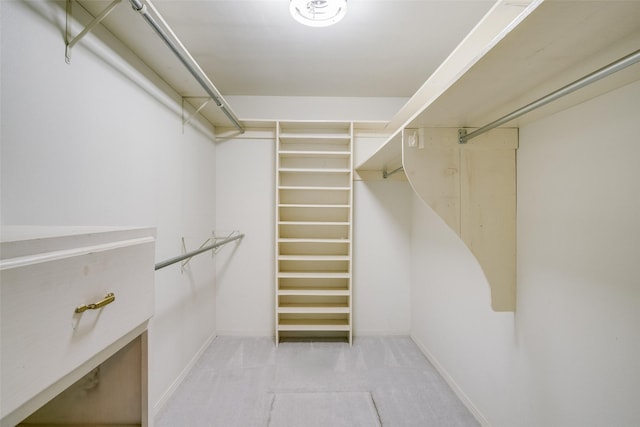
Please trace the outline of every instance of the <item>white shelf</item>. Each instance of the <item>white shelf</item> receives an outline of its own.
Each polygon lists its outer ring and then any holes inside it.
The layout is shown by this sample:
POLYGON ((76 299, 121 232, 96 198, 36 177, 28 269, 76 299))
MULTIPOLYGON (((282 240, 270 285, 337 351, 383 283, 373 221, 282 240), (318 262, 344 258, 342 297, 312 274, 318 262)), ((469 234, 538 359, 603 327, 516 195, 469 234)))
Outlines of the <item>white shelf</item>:
POLYGON ((279 137, 281 141, 288 142, 316 143, 321 142, 331 144, 350 144, 350 134, 345 134, 301 133, 281 133, 279 137))
POLYGON ((280 150, 280 156, 284 158, 291 157, 314 158, 342 158, 349 157, 352 153, 345 151, 321 151, 289 150, 280 150))
MULTIPOLYGON (((380 171, 384 168, 398 165, 401 158, 401 132, 403 128, 434 127, 473 128, 483 126, 636 50, 640 44, 640 6, 638 2, 582 1, 570 2, 530 1, 527 8, 517 7, 507 2, 497 4, 428 79, 390 122, 388 128, 394 133, 375 153, 355 167, 359 171, 380 171)), ((551 114, 637 80, 640 75, 640 63, 630 67, 503 126, 515 127, 551 114)))
POLYGON ((346 244, 350 243, 350 239, 343 239, 337 238, 339 239, 321 238, 280 238, 277 242, 284 243, 329 243, 346 244))
POLYGON ((279 186, 278 189, 282 190, 305 191, 349 191, 352 189, 349 187, 336 187, 304 186, 279 186))
POLYGON ((329 208, 346 209, 350 208, 350 205, 338 204, 280 204, 279 207, 282 208, 313 208, 311 209, 329 208))
POLYGON ((320 320, 312 319, 304 319, 296 320, 284 319, 279 322, 278 329, 280 331, 351 331, 351 326, 347 320, 335 319, 324 319, 320 320))
POLYGON ((319 296, 323 297, 332 296, 349 296, 351 292, 347 289, 328 289, 278 289, 278 296, 319 296))
POLYGON ((350 169, 338 168, 333 169, 329 168, 280 168, 278 172, 285 173, 304 173, 327 174, 348 174, 352 171, 350 169))
POLYGON ((281 221, 277 224, 288 226, 286 225, 309 226, 349 226, 351 222, 345 222, 315 221, 281 221))
POLYGON ((310 279, 310 278, 317 279, 349 279, 351 276, 351 274, 346 272, 278 272, 277 275, 278 278, 287 278, 310 279))
POLYGON ((278 258, 281 261, 350 261, 350 256, 346 255, 279 255, 278 258))
POLYGON ((278 313, 301 314, 346 314, 350 313, 350 306, 343 304, 280 304, 278 308, 278 313))
POLYGON ((355 168, 359 171, 381 171, 385 168, 394 169, 402 164, 402 137, 400 129, 393 135, 368 158, 362 163, 355 168))

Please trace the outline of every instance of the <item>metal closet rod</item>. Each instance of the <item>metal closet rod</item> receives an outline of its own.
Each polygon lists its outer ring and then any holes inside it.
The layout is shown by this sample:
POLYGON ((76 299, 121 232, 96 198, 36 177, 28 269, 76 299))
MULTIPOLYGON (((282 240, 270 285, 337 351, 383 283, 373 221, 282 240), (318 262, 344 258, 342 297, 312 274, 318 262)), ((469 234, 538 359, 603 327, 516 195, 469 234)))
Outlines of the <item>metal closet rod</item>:
POLYGON ((623 69, 640 61, 640 49, 597 70, 555 91, 490 123, 468 134, 465 129, 459 129, 459 143, 464 144, 469 140, 525 114, 571 93, 598 80, 623 69))
POLYGON ((182 63, 222 111, 232 122, 237 129, 244 134, 244 129, 239 120, 230 109, 223 100, 220 94, 201 68, 170 28, 149 0, 144 5, 141 0, 130 0, 133 9, 140 13, 146 21, 156 32, 170 49, 182 63), (147 4, 154 12, 162 23, 166 30, 150 15, 147 9, 147 4))
POLYGON ((396 173, 402 171, 400 170, 404 170, 403 166, 401 166, 397 168, 389 172, 388 172, 386 168, 384 170, 383 168, 383 173, 382 175, 384 180, 396 173))
POLYGON ((215 243, 184 254, 155 264, 155 269, 156 271, 163 268, 173 264, 194 256, 217 248, 233 241, 241 239, 244 237, 244 234, 240 234, 235 236, 234 236, 215 243))

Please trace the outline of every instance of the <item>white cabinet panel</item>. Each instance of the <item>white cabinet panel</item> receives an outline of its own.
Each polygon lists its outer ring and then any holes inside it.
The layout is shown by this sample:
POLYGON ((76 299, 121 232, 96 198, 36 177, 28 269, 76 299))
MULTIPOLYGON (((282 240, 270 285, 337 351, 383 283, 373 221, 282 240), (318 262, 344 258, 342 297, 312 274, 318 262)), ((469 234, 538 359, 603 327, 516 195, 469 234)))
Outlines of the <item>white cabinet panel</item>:
POLYGON ((137 330, 143 330, 154 309, 154 239, 152 230, 134 229, 129 233, 118 231, 111 234, 113 240, 109 239, 109 232, 77 235, 75 239, 80 246, 73 246, 74 238, 67 236, 55 238, 15 240, 3 243, 3 257, 10 253, 17 256, 0 260, 0 281, 1 319, 2 417, 4 426, 5 417, 23 406, 34 407, 33 397, 45 400, 47 389, 56 390, 56 384, 80 368, 87 370, 86 362, 106 351, 112 353, 118 350, 114 345, 123 346, 122 338, 137 330), (76 307, 102 302, 104 306, 77 313, 76 307), (112 293, 113 298, 104 299, 112 293))

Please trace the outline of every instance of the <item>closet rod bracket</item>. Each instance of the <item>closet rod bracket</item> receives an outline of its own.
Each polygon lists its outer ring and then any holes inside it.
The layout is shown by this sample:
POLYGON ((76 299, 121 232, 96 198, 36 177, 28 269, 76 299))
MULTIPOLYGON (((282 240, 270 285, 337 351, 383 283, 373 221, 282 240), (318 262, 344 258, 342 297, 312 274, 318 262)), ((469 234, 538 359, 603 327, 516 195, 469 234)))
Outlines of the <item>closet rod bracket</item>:
MULTIPOLYGON (((220 249, 220 246, 215 246, 221 242, 230 241, 240 235, 239 231, 233 231, 224 237, 217 237, 215 232, 212 232, 212 236, 202 243, 199 248, 192 252, 196 253, 200 253, 203 251, 211 250, 211 254, 212 258, 217 254, 220 249), (208 249, 202 249, 209 244, 210 248, 208 249)), ((184 273, 187 265, 195 255, 188 255, 188 257, 181 261, 181 273, 184 273)), ((185 238, 181 237, 183 254, 187 254, 188 252, 186 248, 185 238)))
POLYGON ((397 168, 389 172, 388 170, 387 172, 386 166, 383 170, 382 173, 383 179, 386 179, 392 175, 402 170, 403 170, 403 166, 401 166, 397 168))
POLYGON ((97 25, 101 23, 113 10, 120 2, 122 0, 114 0, 99 14, 79 33, 75 37, 71 38, 70 34, 70 30, 72 18, 72 0, 67 0, 66 5, 65 43, 65 61, 68 65, 71 60, 71 49, 76 44, 97 25))
POLYGON ((466 144, 467 142, 467 133, 468 133, 466 129, 458 129, 458 140, 459 144, 466 144))

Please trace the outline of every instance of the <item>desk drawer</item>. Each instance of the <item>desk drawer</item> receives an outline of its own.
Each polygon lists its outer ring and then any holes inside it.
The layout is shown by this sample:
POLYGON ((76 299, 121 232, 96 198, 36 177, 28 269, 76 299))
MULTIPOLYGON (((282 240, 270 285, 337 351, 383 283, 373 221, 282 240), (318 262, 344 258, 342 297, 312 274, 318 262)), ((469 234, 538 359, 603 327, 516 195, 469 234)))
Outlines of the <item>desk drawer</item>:
POLYGON ((1 325, 2 342, 1 355, 2 389, 2 416, 10 413, 37 394, 128 333, 148 320, 153 315, 154 301, 154 237, 138 237, 131 239, 26 256, 2 261, 0 283, 1 325), (109 292, 115 294, 115 300, 104 307, 76 313, 76 307, 102 301, 109 292))

